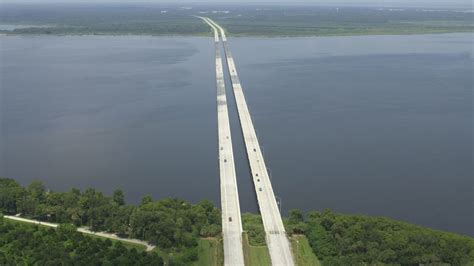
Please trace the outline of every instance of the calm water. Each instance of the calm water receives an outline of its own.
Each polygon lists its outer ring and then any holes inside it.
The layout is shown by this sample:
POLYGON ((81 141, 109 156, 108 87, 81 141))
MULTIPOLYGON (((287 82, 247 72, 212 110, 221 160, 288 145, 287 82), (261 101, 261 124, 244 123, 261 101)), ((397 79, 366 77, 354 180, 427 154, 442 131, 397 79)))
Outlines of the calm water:
MULTIPOLYGON (((344 37, 281 39, 231 39, 231 44, 254 120, 273 178, 275 192, 281 197, 284 211, 293 208, 321 210, 327 207, 339 212, 382 215, 436 228, 473 235, 473 179, 472 130, 473 56, 471 34, 447 34, 443 35, 344 37)), ((143 195, 150 194, 156 198, 171 196, 195 201, 209 199, 219 203, 217 156, 216 102, 213 43, 211 38, 123 37, 0 37, 1 50, 0 133, 0 175, 17 179, 24 185, 34 179, 41 179, 53 190, 94 187, 109 193, 115 188, 123 188, 130 202, 138 202, 143 195)), ((244 212, 257 210, 231 90, 228 86, 241 205, 244 212)))

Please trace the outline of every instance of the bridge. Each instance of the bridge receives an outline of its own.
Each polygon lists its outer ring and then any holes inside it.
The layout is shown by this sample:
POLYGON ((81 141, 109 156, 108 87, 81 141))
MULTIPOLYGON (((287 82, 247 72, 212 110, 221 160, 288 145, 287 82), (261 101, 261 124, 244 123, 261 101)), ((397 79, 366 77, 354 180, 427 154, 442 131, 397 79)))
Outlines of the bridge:
POLYGON ((213 28, 214 34, 216 62, 217 109, 218 119, 218 129, 219 163, 220 178, 221 198, 222 220, 222 226, 224 245, 224 265, 244 265, 244 258, 242 244, 242 225, 235 168, 233 152, 230 125, 227 105, 223 67, 220 49, 218 31, 212 24, 208 24, 213 28))
POLYGON ((224 29, 212 20, 208 18, 201 18, 214 29, 214 33, 218 29, 222 38, 229 73, 231 80, 242 132, 243 134, 248 159, 250 167, 259 207, 266 235, 266 242, 268 247, 272 265, 295 265, 291 251, 290 243, 287 236, 278 207, 262 152, 259 143, 238 75, 235 63, 229 47, 224 29))

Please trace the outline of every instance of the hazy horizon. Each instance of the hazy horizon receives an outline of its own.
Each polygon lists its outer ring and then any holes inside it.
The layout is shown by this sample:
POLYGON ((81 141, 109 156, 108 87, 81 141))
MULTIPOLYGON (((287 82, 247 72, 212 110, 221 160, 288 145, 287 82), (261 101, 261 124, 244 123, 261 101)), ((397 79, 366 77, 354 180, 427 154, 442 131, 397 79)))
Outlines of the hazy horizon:
POLYGON ((90 0, 3 0, 1 4, 7 4, 17 3, 26 4, 42 4, 61 3, 65 4, 70 3, 78 4, 80 3, 111 4, 115 3, 120 4, 172 4, 180 5, 193 4, 283 4, 300 5, 304 4, 317 5, 367 6, 396 6, 415 7, 419 6, 428 7, 459 8, 472 8, 473 6, 471 1, 467 0, 453 0, 449 1, 445 0, 365 0, 361 1, 355 0, 335 0, 331 1, 327 0, 300 0, 296 1, 280 0, 242 0, 238 1, 234 0, 214 0, 209 1, 187 0, 183 1, 155 0, 139 1, 139 2, 127 0, 102 0, 98 1, 90 0))

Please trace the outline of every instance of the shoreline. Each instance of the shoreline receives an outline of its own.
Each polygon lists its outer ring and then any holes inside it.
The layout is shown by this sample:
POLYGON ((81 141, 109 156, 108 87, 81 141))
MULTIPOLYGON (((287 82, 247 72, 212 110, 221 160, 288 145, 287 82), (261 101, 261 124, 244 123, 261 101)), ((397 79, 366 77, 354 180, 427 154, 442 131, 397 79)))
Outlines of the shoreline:
MULTIPOLYGON (((228 37, 235 38, 254 38, 277 39, 304 38, 331 37, 351 37, 374 36, 399 36, 422 35, 432 35, 455 34, 460 34, 469 33, 474 34, 474 31, 448 31, 444 32, 433 32, 393 33, 375 33, 371 34, 357 33, 340 34, 308 35, 264 35, 266 34, 261 35, 237 34, 238 35, 229 34, 228 37)), ((92 33, 88 34, 76 34, 72 33, 60 34, 49 34, 35 33, 33 34, 0 32, 0 37, 34 36, 35 37, 40 36, 63 37, 92 37, 90 36, 99 37, 208 37, 212 37, 212 34, 143 34, 132 33, 128 34, 96 34, 92 33)))

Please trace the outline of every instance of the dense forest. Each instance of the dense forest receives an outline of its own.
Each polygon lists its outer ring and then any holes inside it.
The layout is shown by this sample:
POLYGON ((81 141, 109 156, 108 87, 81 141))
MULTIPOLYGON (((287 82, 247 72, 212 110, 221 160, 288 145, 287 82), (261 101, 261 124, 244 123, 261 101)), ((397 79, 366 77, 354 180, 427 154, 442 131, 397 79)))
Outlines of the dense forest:
MULTIPOLYGON (((106 196, 92 188, 82 192, 76 189, 66 192, 55 192, 47 191, 41 182, 35 181, 24 188, 12 179, 0 178, 0 211, 5 214, 21 214, 25 217, 62 224, 57 230, 28 225, 17 225, 0 220, 0 264, 23 264, 42 264, 47 257, 86 265, 93 260, 99 264, 125 264, 130 259, 136 260, 138 264, 159 264, 163 260, 154 252, 149 255, 125 248, 120 244, 88 237, 75 232, 75 226, 87 226, 93 230, 113 232, 125 237, 132 237, 148 241, 156 245, 160 251, 174 254, 168 264, 173 265, 187 265, 198 258, 198 238, 203 237, 220 236, 221 228, 220 211, 207 200, 194 205, 182 200, 174 199, 155 200, 146 195, 138 206, 125 204, 122 190, 116 190, 112 196, 106 196), (44 255, 47 248, 50 255, 44 255)), ((289 235, 305 235, 312 249, 323 265, 377 265, 382 263, 392 265, 418 265, 422 264, 437 265, 474 265, 474 238, 430 229, 382 217, 337 214, 330 211, 304 213, 299 210, 291 210, 284 222, 289 235)), ((254 214, 243 214, 243 227, 249 237, 250 244, 256 246, 265 245, 265 235, 260 215, 254 214)))
MULTIPOLYGON (((284 221, 287 232, 291 235, 305 235, 309 242, 314 252, 323 265, 377 265, 381 264, 396 265, 474 265, 474 239, 469 237, 430 229, 382 217, 373 217, 361 215, 350 215, 334 213, 328 210, 321 212, 310 212, 306 215, 298 209, 289 210, 289 215, 284 221)), ((258 246, 265 245, 265 233, 260 215, 246 213, 242 215, 244 229, 249 237, 250 244, 258 246)))
POLYGON ((61 225, 56 229, 27 224, 12 222, 6 220, 0 217, 0 265, 163 265, 163 259, 155 252, 138 251, 134 248, 128 249, 119 241, 112 242, 108 239, 104 240, 83 235, 82 233, 77 232, 73 225, 61 225))
POLYGON ((318 212, 310 212, 306 217, 298 210, 292 210, 286 222, 288 233, 305 234, 316 256, 326 265, 377 265, 381 263, 405 265, 440 265, 444 264, 457 265, 474 265, 474 239, 464 236, 430 229, 382 217, 372 217, 361 215, 349 215, 337 214, 330 211, 318 212))
POLYGON ((0 179, 0 211, 5 214, 16 214, 21 213, 22 217, 26 217, 54 223, 68 223, 78 226, 85 226, 95 231, 105 231, 115 233, 124 237, 130 237, 145 240, 155 245, 165 252, 175 254, 173 258, 176 264, 197 260, 198 238, 218 235, 221 231, 221 221, 220 212, 210 201, 203 201, 197 204, 191 204, 185 201, 177 199, 166 199, 155 201, 149 196, 145 196, 139 206, 125 204, 123 191, 119 190, 114 191, 113 195, 109 197, 93 189, 88 189, 83 192, 77 189, 73 189, 68 192, 55 192, 47 191, 41 182, 35 181, 25 188, 12 179, 0 179))

